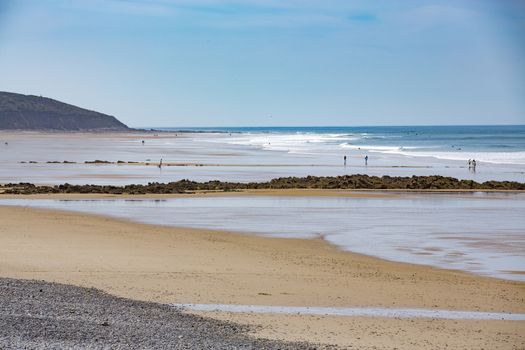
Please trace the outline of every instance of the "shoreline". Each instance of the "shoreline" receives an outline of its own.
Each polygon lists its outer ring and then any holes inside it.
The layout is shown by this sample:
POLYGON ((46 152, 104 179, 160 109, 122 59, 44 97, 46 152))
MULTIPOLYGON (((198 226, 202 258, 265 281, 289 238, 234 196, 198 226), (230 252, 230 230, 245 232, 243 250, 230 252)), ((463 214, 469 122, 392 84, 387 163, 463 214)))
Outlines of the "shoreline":
MULTIPOLYGON (((321 198, 332 199, 340 198, 389 201, 411 198, 431 198, 429 196, 447 196, 443 200, 459 200, 463 199, 489 201, 507 200, 508 195, 519 193, 514 191, 502 193, 492 192, 483 195, 481 190, 475 193, 460 191, 433 191, 431 195, 426 191, 371 191, 306 189, 274 190, 264 190, 220 191, 199 191, 192 193, 152 194, 135 195, 127 194, 79 194, 71 193, 49 194, 13 195, 0 195, 0 208, 28 208, 67 214, 75 214, 112 219, 128 223, 183 230, 211 231, 221 233, 265 238, 270 237, 278 239, 307 240, 319 240, 340 252, 361 255, 369 258, 381 260, 385 262, 402 263, 465 273, 475 276, 500 279, 507 281, 521 281, 514 275, 523 275, 524 271, 512 268, 517 265, 510 265, 498 270, 487 270, 483 273, 480 269, 470 269, 465 266, 455 268, 453 263, 444 264, 439 260, 420 258, 414 259, 419 254, 424 255, 428 252, 414 253, 412 257, 403 257, 386 254, 377 254, 372 250, 349 246, 331 238, 331 231, 316 233, 301 234, 296 232, 291 236, 280 236, 278 231, 256 231, 250 228, 254 221, 246 222, 242 225, 227 226, 219 224, 211 225, 205 220, 198 224, 199 220, 197 216, 190 220, 175 221, 165 220, 158 221, 159 209, 152 213, 149 206, 170 205, 155 202, 167 202, 171 200, 212 199, 227 200, 227 198, 257 201, 257 196, 266 201, 273 197, 284 200, 321 198), (145 206, 143 214, 150 220, 141 220, 129 215, 120 215, 114 212, 108 207, 109 211, 99 210, 89 210, 91 203, 85 208, 67 205, 68 200, 76 203, 101 201, 99 205, 106 205, 113 202, 125 207, 132 204, 127 202, 143 202, 145 206), (35 201, 35 206, 30 202, 35 201)), ((427 250, 434 252, 445 248, 431 248, 427 250)), ((310 305, 314 307, 320 305, 310 305)))
MULTIPOLYGON (((480 163, 477 173, 468 170, 466 161, 440 159, 426 156, 416 157, 386 153, 373 153, 367 167, 362 159, 370 151, 341 148, 328 148, 324 151, 289 153, 285 150, 268 150, 264 147, 236 143, 230 140, 228 135, 208 133, 157 133, 148 131, 141 133, 107 134, 87 133, 72 134, 64 133, 0 133, 2 149, 6 151, 0 176, 3 183, 24 181, 38 184, 71 182, 81 184, 88 183, 122 185, 132 183, 165 182, 187 179, 206 181, 214 180, 247 182, 264 182, 278 177, 333 176, 357 174, 398 177, 415 175, 420 176, 438 175, 470 181, 484 182, 492 180, 523 182, 523 167, 516 163, 480 163), (344 167, 343 155, 347 156, 349 166, 344 167), (160 171, 157 167, 162 157, 164 165, 160 171), (69 149, 61 148, 66 143, 69 149)), ((456 187, 441 183, 428 184, 412 184, 419 188, 444 187, 456 187)), ((349 187, 389 188, 388 184, 377 183, 372 186, 366 184, 349 187)), ((399 189, 412 188, 411 184, 403 184, 399 189)), ((256 137, 264 139, 264 134, 256 137)))
POLYGON ((197 190, 189 192, 169 193, 146 193, 142 194, 118 193, 40 193, 16 194, 0 192, 0 199, 108 199, 161 199, 180 198, 203 197, 225 197, 248 196, 303 197, 344 197, 367 198, 393 198, 401 196, 405 194, 428 194, 432 195, 461 194, 469 195, 477 193, 510 194, 518 194, 525 193, 525 190, 489 190, 467 189, 321 189, 309 188, 305 189, 296 188, 292 189, 247 189, 226 191, 220 190, 197 190))
MULTIPOLYGON (((100 289, 113 295, 139 300, 166 303, 220 303, 229 304, 349 307, 407 307, 495 312, 524 312, 525 283, 475 275, 455 270, 446 270, 411 264, 392 262, 354 253, 343 252, 319 239, 294 239, 261 237, 221 231, 160 227, 93 215, 50 210, 0 206, 0 218, 4 224, 0 232, 0 276, 23 279, 38 279, 100 289)), ((206 313, 206 316, 259 326, 254 334, 274 339, 303 340, 325 343, 356 344, 356 339, 341 325, 361 327, 361 317, 343 320, 336 316, 283 316, 251 314, 206 313), (334 329, 326 334, 309 334, 309 324, 318 324, 319 329, 334 329)), ((430 323, 443 325, 439 332, 454 332, 458 324, 465 328, 465 344, 480 337, 475 329, 483 329, 486 337, 500 338, 492 330, 504 328, 515 344, 522 344, 518 329, 523 327, 522 321, 426 320, 386 320, 380 318, 366 318, 365 324, 377 327, 386 323, 391 327, 386 334, 402 328, 417 338, 417 329, 430 323)), ((368 342, 374 344, 374 337, 369 337, 368 342)))

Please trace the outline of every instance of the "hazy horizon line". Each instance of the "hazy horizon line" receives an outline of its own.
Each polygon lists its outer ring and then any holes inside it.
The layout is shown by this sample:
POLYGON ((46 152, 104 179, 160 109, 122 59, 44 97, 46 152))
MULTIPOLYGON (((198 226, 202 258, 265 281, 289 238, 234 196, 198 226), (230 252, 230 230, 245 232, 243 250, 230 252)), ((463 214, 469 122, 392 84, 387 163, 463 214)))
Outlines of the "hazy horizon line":
POLYGON ((373 125, 258 125, 254 126, 240 125, 212 126, 128 126, 131 128, 143 129, 166 128, 175 129, 173 128, 190 129, 201 129, 224 128, 342 128, 365 127, 483 127, 506 126, 512 126, 525 127, 525 124, 409 124, 405 125, 399 124, 377 124, 373 125))

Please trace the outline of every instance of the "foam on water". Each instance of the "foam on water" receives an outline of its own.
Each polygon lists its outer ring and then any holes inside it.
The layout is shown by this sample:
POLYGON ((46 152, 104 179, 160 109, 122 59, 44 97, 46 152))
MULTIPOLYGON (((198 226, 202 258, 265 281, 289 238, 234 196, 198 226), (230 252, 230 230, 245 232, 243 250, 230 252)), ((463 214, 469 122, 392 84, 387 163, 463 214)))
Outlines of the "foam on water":
POLYGON ((304 154, 329 153, 340 149, 366 151, 412 157, 432 157, 438 159, 458 161, 465 161, 469 159, 475 159, 479 162, 498 164, 506 164, 525 165, 525 132, 522 136, 524 140, 516 146, 510 146, 506 144, 506 137, 500 137, 499 144, 485 143, 476 138, 476 142, 465 142, 469 139, 463 135, 456 139, 452 136, 444 137, 430 136, 421 140, 414 137, 409 138, 405 135, 391 134, 386 135, 365 133, 338 133, 306 132, 252 133, 240 133, 229 139, 217 138, 212 140, 231 144, 258 147, 265 150, 281 151, 289 153, 304 154), (378 144, 373 144, 374 139, 378 144))
POLYGON ((268 150, 281 151, 293 154, 311 154, 317 151, 322 151, 328 145, 332 145, 335 143, 352 140, 357 140, 360 138, 342 134, 329 134, 307 133, 273 134, 255 134, 250 133, 238 135, 227 139, 222 138, 210 139, 210 141, 223 142, 234 145, 241 145, 257 147, 268 150))
POLYGON ((525 152, 442 152, 438 151, 434 152, 423 151, 417 152, 406 151, 408 147, 401 147, 386 150, 376 149, 378 150, 371 149, 372 152, 376 151, 384 153, 397 154, 412 157, 433 157, 439 159, 465 161, 472 159, 476 159, 476 161, 497 164, 508 164, 525 165, 525 152))

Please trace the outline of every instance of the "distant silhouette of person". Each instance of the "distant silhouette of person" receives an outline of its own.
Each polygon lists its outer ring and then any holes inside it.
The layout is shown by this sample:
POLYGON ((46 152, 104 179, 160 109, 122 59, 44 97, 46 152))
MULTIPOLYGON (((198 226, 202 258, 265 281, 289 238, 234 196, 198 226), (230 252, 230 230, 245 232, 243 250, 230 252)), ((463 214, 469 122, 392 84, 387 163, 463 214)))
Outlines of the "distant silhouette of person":
POLYGON ((162 159, 161 157, 159 164, 158 165, 159 169, 163 168, 162 167, 162 159))
POLYGON ((347 164, 347 157, 345 154, 344 159, 344 166, 348 165, 347 164))
POLYGON ((364 159, 365 159, 365 165, 367 165, 368 161, 368 155, 366 155, 364 159))
POLYGON ((8 142, 5 142, 5 145, 8 145, 8 142))
POLYGON ((143 139, 142 142, 143 146, 145 143, 145 141, 143 139))
POLYGON ((472 169, 474 173, 476 170, 476 166, 477 164, 475 159, 473 159, 471 165, 472 163, 472 169))
POLYGON ((468 161, 468 167, 470 171, 472 167, 472 161, 470 158, 468 161))

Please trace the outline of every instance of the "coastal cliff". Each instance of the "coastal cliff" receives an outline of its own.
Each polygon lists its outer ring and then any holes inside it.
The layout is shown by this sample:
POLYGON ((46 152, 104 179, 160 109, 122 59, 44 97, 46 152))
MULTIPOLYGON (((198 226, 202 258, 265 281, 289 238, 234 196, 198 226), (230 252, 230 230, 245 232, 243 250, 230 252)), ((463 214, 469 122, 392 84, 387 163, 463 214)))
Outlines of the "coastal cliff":
POLYGON ((45 131, 124 131, 129 129, 127 126, 112 116, 97 112, 88 110, 71 105, 52 99, 44 97, 31 95, 26 95, 0 91, 0 130, 22 130, 45 131))

